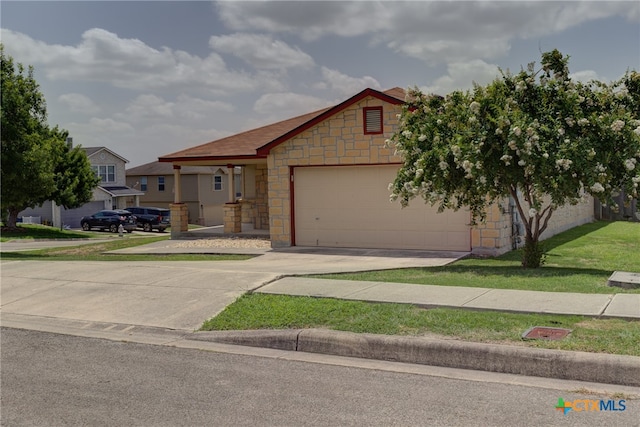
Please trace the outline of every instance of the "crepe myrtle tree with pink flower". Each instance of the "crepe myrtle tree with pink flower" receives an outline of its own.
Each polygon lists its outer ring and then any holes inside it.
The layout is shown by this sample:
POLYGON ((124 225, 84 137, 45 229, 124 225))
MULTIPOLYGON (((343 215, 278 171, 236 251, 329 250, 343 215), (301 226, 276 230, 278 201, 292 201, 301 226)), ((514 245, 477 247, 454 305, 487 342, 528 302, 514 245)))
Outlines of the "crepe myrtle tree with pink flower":
POLYGON ((637 197, 640 180, 640 73, 628 71, 622 79, 608 84, 595 81, 586 84, 572 81, 569 75, 568 58, 556 50, 542 54, 541 68, 536 69, 534 62, 517 74, 501 71, 501 76, 486 86, 475 85, 472 91, 455 91, 443 97, 422 93, 418 88, 408 89, 405 104, 399 118, 399 130, 387 141, 403 159, 403 164, 390 188, 392 201, 398 199, 404 207, 417 196, 442 210, 469 208, 474 225, 485 219, 488 206, 511 196, 523 222, 526 235, 522 265, 526 268, 536 268, 542 266, 543 250, 539 240, 553 214, 560 206, 579 203, 588 193, 608 204, 622 190, 630 199, 637 197))

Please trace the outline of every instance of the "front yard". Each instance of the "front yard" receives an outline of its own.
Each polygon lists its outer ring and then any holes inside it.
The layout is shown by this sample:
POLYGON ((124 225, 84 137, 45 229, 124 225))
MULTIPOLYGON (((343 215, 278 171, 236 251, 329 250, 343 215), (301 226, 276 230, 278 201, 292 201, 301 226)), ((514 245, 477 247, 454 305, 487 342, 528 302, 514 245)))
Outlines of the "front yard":
MULTIPOLYGON (((402 304, 378 304, 330 299, 254 294, 246 294, 217 316, 204 323, 201 330, 219 330, 324 328, 362 333, 438 336, 473 341, 640 356, 640 322, 614 319, 597 319, 581 316, 544 315, 446 309, 424 309, 402 304), (532 326, 563 327, 574 331, 562 341, 522 340, 521 334, 532 326)), ((320 275, 315 277, 357 280, 366 280, 452 286, 477 286, 491 288, 522 289, 544 291, 593 293, 640 293, 640 289, 628 290, 606 286, 607 279, 614 270, 640 272, 640 224, 623 222, 597 222, 570 230, 546 241, 547 261, 544 267, 534 270, 524 270, 519 267, 520 255, 517 251, 495 258, 461 260, 445 267, 400 269, 349 274, 320 275)))
POLYGON ((388 270, 354 273, 311 276, 347 280, 362 280, 448 286, 458 286, 562 292, 595 293, 640 293, 640 289, 626 289, 607 287, 607 280, 613 271, 640 272, 640 223, 622 222, 595 222, 572 229, 551 238, 544 242, 547 252, 545 265, 538 269, 521 269, 520 264, 521 256, 520 251, 513 251, 499 257, 482 259, 476 258, 464 259, 443 267, 388 270))

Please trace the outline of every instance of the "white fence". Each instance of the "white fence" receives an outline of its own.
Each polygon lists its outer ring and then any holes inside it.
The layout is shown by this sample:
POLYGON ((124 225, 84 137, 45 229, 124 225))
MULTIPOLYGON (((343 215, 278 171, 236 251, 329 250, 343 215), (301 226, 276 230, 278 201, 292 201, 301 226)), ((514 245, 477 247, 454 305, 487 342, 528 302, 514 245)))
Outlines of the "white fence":
POLYGON ((41 224, 41 216, 23 216, 22 219, 22 223, 25 224, 41 224))

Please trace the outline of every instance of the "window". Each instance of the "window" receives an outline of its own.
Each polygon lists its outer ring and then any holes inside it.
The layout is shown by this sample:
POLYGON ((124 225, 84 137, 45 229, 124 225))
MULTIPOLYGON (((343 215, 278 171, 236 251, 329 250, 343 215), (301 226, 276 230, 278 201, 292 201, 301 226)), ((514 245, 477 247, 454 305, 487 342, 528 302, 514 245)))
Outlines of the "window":
POLYGON ((148 177, 144 176, 140 178, 141 191, 147 191, 147 178, 148 177))
POLYGON ((163 176, 158 176, 158 191, 162 192, 165 191, 165 177, 163 176))
POLYGON ((379 107, 365 107, 363 110, 363 114, 364 134, 383 134, 382 115, 382 106, 379 107))
POLYGON ((215 175, 213 178, 213 187, 214 191, 222 191, 223 189, 222 176, 218 175, 215 175))
POLYGON ((100 177, 102 183, 114 183, 116 180, 115 165, 100 165, 96 166, 92 166, 93 171, 95 172, 98 177, 100 177))

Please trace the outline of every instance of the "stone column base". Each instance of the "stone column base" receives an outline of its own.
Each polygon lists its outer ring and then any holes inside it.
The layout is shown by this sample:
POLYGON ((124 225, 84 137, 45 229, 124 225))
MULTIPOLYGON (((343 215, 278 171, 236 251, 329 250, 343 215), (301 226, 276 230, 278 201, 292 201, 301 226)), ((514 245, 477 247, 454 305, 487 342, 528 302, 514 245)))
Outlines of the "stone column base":
POLYGON ((170 204, 171 218, 171 239, 176 239, 180 237, 181 233, 188 231, 188 208, 186 204, 182 203, 170 204))
POLYGON ((224 217, 223 221, 224 225, 224 233, 230 234, 233 233, 239 233, 242 231, 241 222, 242 217, 241 212, 241 203, 226 203, 223 208, 224 212, 224 217))
POLYGON ((248 199, 244 199, 240 201, 241 207, 241 222, 245 224, 249 224, 253 225, 255 214, 255 204, 254 200, 248 199))

